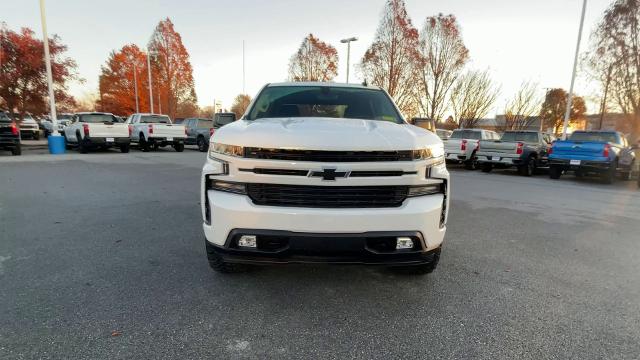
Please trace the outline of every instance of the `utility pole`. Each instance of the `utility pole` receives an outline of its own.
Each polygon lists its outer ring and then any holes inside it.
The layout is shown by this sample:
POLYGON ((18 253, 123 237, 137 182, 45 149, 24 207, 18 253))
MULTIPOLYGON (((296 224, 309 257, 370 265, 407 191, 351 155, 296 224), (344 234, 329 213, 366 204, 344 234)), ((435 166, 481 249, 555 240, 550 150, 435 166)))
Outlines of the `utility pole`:
POLYGON ((137 70, 136 65, 134 60, 133 65, 134 85, 135 101, 136 113, 139 113, 139 108, 138 89, 137 74, 137 70))
POLYGON ((162 114, 161 100, 159 88, 157 89, 158 105, 159 109, 159 113, 162 114))
POLYGON ((245 94, 245 70, 245 42, 243 39, 242 46, 242 93, 245 94))
POLYGON ((567 106, 565 112, 563 128, 562 139, 566 140, 567 136, 567 132, 571 109, 573 97, 573 91, 575 80, 578 61, 579 52, 586 9, 587 4, 587 0, 583 0, 583 4, 582 11, 576 48, 573 68, 571 82, 567 102, 567 106))
POLYGON ((51 62, 49 49, 48 38, 46 23, 45 4, 45 0, 40 0, 40 5, 41 19, 43 34, 44 51, 46 70, 48 87, 51 118, 53 129, 52 135, 57 136, 59 135, 58 130, 54 92, 52 76, 51 62))
POLYGON ((149 91, 150 109, 150 113, 154 113, 153 97, 152 88, 152 79, 151 75, 150 58, 149 50, 147 47, 147 63, 148 71, 149 91))
POLYGON ((347 62, 346 79, 346 83, 349 83, 350 63, 350 46, 351 42, 356 41, 359 39, 356 37, 350 37, 352 38, 343 39, 342 38, 341 43, 346 43, 348 48, 347 51, 347 62))

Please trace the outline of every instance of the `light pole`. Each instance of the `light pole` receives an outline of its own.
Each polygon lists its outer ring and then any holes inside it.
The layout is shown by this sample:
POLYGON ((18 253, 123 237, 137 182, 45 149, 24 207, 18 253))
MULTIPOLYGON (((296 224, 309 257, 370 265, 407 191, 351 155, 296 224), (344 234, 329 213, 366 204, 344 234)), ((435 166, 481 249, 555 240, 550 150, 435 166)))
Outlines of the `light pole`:
POLYGON ((139 108, 138 91, 137 74, 137 70, 135 62, 135 59, 133 63, 134 87, 135 99, 136 113, 139 113, 139 108))
POLYGON ((58 123, 57 119, 53 84, 51 64, 46 23, 45 4, 45 0, 40 0, 40 7, 43 36, 44 53, 48 88, 52 128, 52 134, 47 138, 49 152, 52 154, 64 154, 65 150, 65 138, 58 133, 58 123))
POLYGON ((153 97, 152 88, 152 81, 150 63, 149 49, 147 47, 147 63, 148 71, 149 91, 150 111, 150 113, 154 113, 153 97))
POLYGON ((347 66, 346 79, 346 83, 349 83, 350 62, 350 46, 351 42, 356 41, 359 39, 356 37, 350 37, 352 38, 343 39, 342 38, 341 43, 347 43, 347 48, 348 46, 347 53, 347 66))
POLYGON ((583 0, 583 4, 582 11, 576 48, 573 67, 571 82, 567 102, 567 106, 565 112, 563 128, 562 139, 566 140, 567 136, 567 132, 571 109, 572 104, 573 90, 575 81, 578 59, 583 27, 586 9, 587 4, 587 0, 583 0))

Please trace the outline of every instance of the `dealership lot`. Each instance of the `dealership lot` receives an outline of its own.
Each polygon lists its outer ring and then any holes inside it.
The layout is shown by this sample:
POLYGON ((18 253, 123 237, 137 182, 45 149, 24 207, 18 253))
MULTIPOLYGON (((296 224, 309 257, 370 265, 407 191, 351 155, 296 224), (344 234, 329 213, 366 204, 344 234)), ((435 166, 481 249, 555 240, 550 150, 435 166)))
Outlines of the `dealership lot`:
POLYGON ((452 206, 442 258, 438 269, 428 277, 402 276, 375 267, 305 266, 270 267, 246 274, 224 275, 213 273, 206 262, 199 204, 199 174, 206 155, 189 148, 182 154, 169 149, 149 153, 112 151, 83 155, 73 152, 55 158, 38 149, 17 158, 0 153, 0 358, 159 358, 171 356, 185 358, 508 358, 635 358, 640 352, 640 234, 640 193, 633 182, 602 185, 595 180, 567 177, 551 182, 545 174, 529 178, 507 171, 485 174, 452 167, 452 206))

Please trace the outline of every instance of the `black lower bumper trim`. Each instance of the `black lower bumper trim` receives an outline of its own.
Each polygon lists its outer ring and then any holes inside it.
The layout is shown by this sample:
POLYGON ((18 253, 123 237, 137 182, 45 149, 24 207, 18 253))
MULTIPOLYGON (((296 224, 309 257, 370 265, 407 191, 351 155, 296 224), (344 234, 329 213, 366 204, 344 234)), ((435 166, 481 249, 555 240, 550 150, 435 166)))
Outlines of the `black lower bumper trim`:
POLYGON ((207 242, 208 249, 220 255, 225 261, 233 263, 260 264, 317 263, 346 264, 389 265, 414 265, 430 263, 434 260, 434 255, 439 252, 440 248, 427 251, 425 243, 421 233, 416 231, 400 232, 366 232, 357 234, 315 233, 301 233, 285 231, 245 229, 235 229, 229 234, 225 246, 217 246, 207 242), (255 235, 257 239, 257 249, 249 249, 237 247, 237 242, 241 235, 255 235), (414 243, 414 248, 405 250, 395 250, 395 242, 397 237, 410 237, 414 243))
POLYGON ((97 137, 88 137, 84 139, 85 146, 86 145, 91 146, 106 146, 104 145, 113 146, 119 146, 126 145, 130 144, 130 138, 124 138, 122 137, 116 138, 115 137, 113 142, 109 142, 108 143, 107 138, 97 137))
POLYGON ((603 172, 608 171, 611 167, 612 163, 608 162, 593 161, 589 161, 581 160, 580 165, 571 165, 569 160, 562 160, 554 159, 549 162, 550 166, 557 166, 562 167, 565 171, 570 170, 581 170, 593 172, 603 172))

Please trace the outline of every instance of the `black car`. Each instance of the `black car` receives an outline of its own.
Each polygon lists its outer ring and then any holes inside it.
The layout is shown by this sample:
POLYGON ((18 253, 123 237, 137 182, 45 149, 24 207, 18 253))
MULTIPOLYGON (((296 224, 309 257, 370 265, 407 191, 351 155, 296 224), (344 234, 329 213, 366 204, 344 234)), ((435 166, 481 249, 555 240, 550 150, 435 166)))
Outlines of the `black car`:
POLYGON ((4 112, 0 110, 0 149, 5 150, 9 150, 14 155, 21 155, 21 143, 20 130, 14 121, 4 112))

